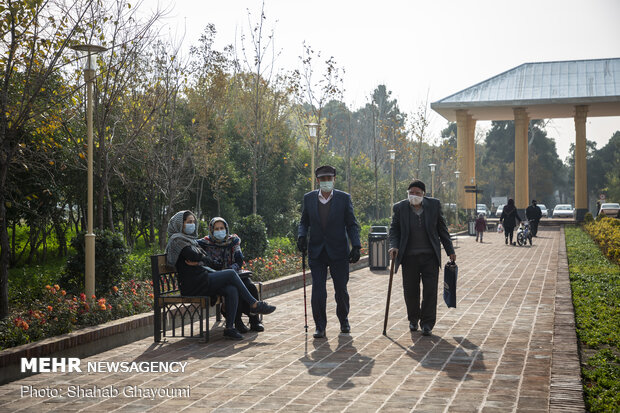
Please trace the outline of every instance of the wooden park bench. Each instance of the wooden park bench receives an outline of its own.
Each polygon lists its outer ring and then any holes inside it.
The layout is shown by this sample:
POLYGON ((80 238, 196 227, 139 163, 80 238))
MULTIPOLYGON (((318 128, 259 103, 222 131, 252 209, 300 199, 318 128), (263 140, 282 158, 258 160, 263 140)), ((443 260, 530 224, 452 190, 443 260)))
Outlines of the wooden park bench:
POLYGON ((167 319, 171 320, 172 337, 176 336, 176 321, 180 318, 181 336, 185 336, 185 324, 189 322, 190 336, 194 336, 194 322, 199 320, 199 336, 204 337, 205 342, 209 342, 209 318, 210 296, 183 296, 180 292, 178 276, 175 268, 167 264, 165 254, 151 255, 151 261, 154 301, 154 342, 160 342, 162 335, 166 337, 167 319))
MULTIPOLYGON (((212 299, 208 296, 182 296, 180 290, 178 276, 175 268, 166 263, 166 254, 151 255, 151 261, 154 301, 154 342, 160 342, 162 335, 166 337, 167 321, 171 322, 171 336, 175 338, 177 328, 181 329, 181 336, 185 337, 186 324, 189 326, 190 337, 194 337, 194 323, 199 320, 199 337, 204 337, 205 342, 209 342, 209 311, 212 299), (178 321, 181 326, 176 326, 178 321)), ((216 322, 222 321, 221 307, 223 298, 218 296, 215 304, 216 322)), ((262 296, 262 283, 258 283, 259 301, 262 296)), ((241 271, 240 276, 251 276, 251 271, 241 271)))

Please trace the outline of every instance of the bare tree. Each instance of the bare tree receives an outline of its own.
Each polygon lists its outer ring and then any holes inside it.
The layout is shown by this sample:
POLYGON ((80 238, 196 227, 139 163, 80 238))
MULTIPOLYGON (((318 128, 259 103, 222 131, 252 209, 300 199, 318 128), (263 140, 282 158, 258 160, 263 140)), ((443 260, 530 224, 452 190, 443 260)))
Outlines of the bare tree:
POLYGON ((240 37, 240 44, 235 48, 237 55, 235 67, 236 73, 233 78, 233 93, 235 101, 237 122, 240 134, 245 137, 245 143, 251 153, 249 161, 249 167, 252 184, 252 213, 257 215, 258 207, 257 197, 259 177, 266 166, 267 156, 277 144, 279 137, 277 133, 285 121, 289 105, 287 80, 275 69, 275 61, 277 57, 274 44, 274 29, 267 30, 265 23, 266 19, 263 1, 258 22, 253 23, 251 15, 248 10, 248 25, 250 29, 248 35, 242 33, 240 37))

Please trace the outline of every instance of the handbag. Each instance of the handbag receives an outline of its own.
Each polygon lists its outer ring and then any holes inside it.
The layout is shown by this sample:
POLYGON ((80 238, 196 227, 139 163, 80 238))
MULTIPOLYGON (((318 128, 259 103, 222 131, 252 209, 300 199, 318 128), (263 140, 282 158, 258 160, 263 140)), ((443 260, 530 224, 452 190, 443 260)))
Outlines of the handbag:
POLYGON ((499 224, 498 224, 497 228, 497 232, 500 233, 503 231, 503 227, 501 223, 499 224))
POLYGON ((448 308, 456 308, 456 288, 457 284, 458 268, 457 264, 453 261, 450 261, 445 264, 444 271, 444 290, 443 294, 444 300, 448 308))

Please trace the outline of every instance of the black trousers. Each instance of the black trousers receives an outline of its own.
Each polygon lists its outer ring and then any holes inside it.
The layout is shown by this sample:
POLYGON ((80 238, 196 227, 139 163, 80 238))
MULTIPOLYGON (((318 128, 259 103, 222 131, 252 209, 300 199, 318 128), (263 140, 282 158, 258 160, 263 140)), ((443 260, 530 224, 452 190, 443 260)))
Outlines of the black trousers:
POLYGON ((317 329, 325 330, 327 322, 326 308, 327 292, 326 288, 327 272, 328 266, 335 291, 336 311, 337 317, 341 323, 348 320, 348 315, 350 306, 347 285, 349 278, 349 264, 348 259, 334 261, 329 259, 327 252, 323 250, 317 259, 309 259, 309 263, 312 279, 312 288, 311 301, 313 318, 317 329))
POLYGON ((531 232, 532 236, 536 236, 538 231, 539 220, 537 219, 533 219, 529 221, 530 225, 531 232))
POLYGON ((434 253, 426 253, 422 254, 405 256, 402 262, 402 272, 404 296, 407 309, 408 320, 413 323, 420 322, 420 326, 432 329, 436 322, 436 315, 438 284, 439 265, 436 257, 434 253), (420 306, 420 280, 423 286, 422 295, 422 302, 420 306))
MULTIPOLYGON (((250 321, 256 322, 258 319, 258 315, 250 315, 250 304, 242 300, 239 304, 236 316, 235 321, 240 321, 242 314, 246 314, 246 315, 250 316, 250 321)), ((259 297, 258 293, 258 289, 252 281, 250 277, 240 277, 243 283, 246 287, 252 296, 253 296, 257 301, 259 297)))

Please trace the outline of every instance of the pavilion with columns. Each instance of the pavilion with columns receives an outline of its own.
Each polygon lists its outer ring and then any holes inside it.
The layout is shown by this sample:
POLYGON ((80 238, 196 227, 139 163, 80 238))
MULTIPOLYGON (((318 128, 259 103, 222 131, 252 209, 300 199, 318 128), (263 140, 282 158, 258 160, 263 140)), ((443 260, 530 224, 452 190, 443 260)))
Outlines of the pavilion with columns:
POLYGON ((576 136, 575 141, 575 204, 577 221, 581 221, 588 210, 587 197, 586 140, 586 117, 611 116, 620 116, 620 58, 525 63, 431 104, 431 108, 448 120, 457 123, 457 169, 461 172, 458 183, 459 205, 469 209, 476 209, 474 194, 464 192, 464 185, 476 185, 474 132, 477 121, 492 120, 513 120, 515 124, 515 182, 523 183, 515 186, 515 202, 520 214, 529 205, 528 146, 528 132, 530 119, 574 118, 576 136))

